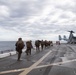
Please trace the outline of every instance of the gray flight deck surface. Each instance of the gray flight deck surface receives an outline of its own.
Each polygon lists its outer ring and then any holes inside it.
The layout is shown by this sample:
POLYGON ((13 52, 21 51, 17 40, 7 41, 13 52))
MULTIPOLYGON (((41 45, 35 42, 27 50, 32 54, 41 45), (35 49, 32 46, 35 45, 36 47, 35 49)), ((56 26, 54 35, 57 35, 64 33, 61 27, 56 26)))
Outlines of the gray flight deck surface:
POLYGON ((25 53, 22 53, 21 60, 19 61, 17 61, 17 54, 15 55, 10 56, 0 59, 0 75, 72 75, 76 75, 76 45, 67 44, 55 45, 54 43, 54 46, 46 48, 42 51, 42 49, 40 52, 36 52, 35 48, 34 51, 32 48, 32 54, 27 56, 25 53), (25 74, 25 73, 28 68, 28 72, 25 74), (30 67, 32 67, 31 71, 30 69, 29 66, 30 67), (34 67, 31 65, 35 65, 35 66, 34 67), (55 66, 54 64, 55 62, 55 66), (38 64, 36 65, 34 64, 38 64))

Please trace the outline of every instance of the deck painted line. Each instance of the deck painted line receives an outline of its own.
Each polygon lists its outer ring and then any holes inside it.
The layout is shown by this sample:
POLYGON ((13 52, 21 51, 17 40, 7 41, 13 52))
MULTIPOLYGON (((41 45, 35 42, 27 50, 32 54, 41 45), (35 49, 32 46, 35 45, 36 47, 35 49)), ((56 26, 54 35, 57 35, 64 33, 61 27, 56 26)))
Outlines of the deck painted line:
POLYGON ((51 50, 41 58, 35 63, 33 65, 26 69, 21 73, 18 75, 26 75, 32 70, 40 63, 52 52, 51 50))
POLYGON ((0 74, 4 74, 8 73, 19 72, 25 70, 27 68, 21 68, 23 69, 18 69, 6 71, 0 72, 0 74))
POLYGON ((76 61, 76 59, 72 59, 74 60, 70 60, 62 62, 54 63, 46 65, 43 65, 35 67, 35 69, 40 68, 51 66, 60 65, 67 63, 69 63, 75 61, 76 61))
MULTIPOLYGON (((22 69, 15 69, 16 70, 2 71, 2 72, 0 72, 0 74, 11 73, 11 72, 18 72, 18 71, 28 70, 28 68, 22 68, 22 69)), ((32 65, 31 67, 29 67, 31 69, 32 66, 32 70, 34 66, 36 67, 44 58, 47 57, 52 51, 49 51, 46 55, 43 56, 41 59, 38 60, 35 64, 32 65), (36 65, 36 66, 35 65, 36 65)))
MULTIPOLYGON (((46 65, 37 66, 32 69, 42 68, 50 66, 53 66, 63 64, 71 62, 76 61, 76 59, 72 60, 70 60, 62 62, 54 63, 46 65)), ((23 69, 18 69, 6 71, 0 72, 0 74, 4 74, 9 73, 18 72, 23 71, 29 69, 27 68, 21 68, 23 69)))

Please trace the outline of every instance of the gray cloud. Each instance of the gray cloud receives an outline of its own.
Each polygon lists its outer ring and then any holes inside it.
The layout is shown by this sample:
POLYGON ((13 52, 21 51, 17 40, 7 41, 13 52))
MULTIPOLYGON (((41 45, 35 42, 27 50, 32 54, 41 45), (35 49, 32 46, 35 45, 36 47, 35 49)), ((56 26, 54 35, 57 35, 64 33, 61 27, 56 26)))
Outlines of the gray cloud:
MULTIPOLYGON (((64 2, 64 0, 61 0, 63 1, 61 2, 65 4, 58 3, 59 4, 55 3, 59 0, 56 0, 56 2, 53 0, 10 0, 6 1, 4 0, 0 0, 0 6, 2 6, 2 5, 8 8, 9 9, 8 13, 9 15, 7 17, 3 16, 1 18, 3 17, 3 19, 0 19, 0 28, 4 29, 4 32, 0 32, 4 34, 4 33, 8 32, 8 36, 9 34, 11 39, 14 35, 15 33, 15 37, 13 40, 14 40, 19 37, 22 37, 26 39, 28 38, 32 39, 43 38, 43 37, 47 39, 50 38, 47 36, 51 35, 55 35, 53 36, 57 35, 56 36, 60 34, 67 34, 67 31, 70 30, 74 30, 76 33, 76 24, 75 26, 76 22, 76 8, 75 10, 76 4, 75 6, 76 2, 76 1, 72 0, 67 0, 67 2, 64 2), (71 2, 75 4, 73 6, 71 3, 71 2), (9 33, 12 32, 12 34, 9 33), (69 1, 69 5, 68 3, 69 1)), ((8 41, 8 38, 7 39, 8 41)))
POLYGON ((75 9, 76 5, 76 1, 74 0, 70 0, 69 2, 64 5, 58 6, 60 5, 56 5, 56 8, 60 8, 61 10, 68 11, 72 11, 75 15, 76 13, 76 7, 75 9))

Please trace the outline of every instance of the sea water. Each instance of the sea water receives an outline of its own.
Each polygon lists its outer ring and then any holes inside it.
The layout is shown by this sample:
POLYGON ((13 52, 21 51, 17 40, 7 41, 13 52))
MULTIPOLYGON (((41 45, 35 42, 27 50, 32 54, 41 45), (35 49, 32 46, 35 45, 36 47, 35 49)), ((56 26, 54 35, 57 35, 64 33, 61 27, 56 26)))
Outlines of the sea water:
MULTIPOLYGON (((0 41, 0 55, 2 53, 6 53, 11 51, 15 51, 15 47, 16 41, 0 41)), ((26 48, 26 41, 24 41, 25 47, 23 48, 26 48)), ((33 47, 34 45, 34 41, 32 41, 33 47)))
MULTIPOLYGON (((16 54, 15 46, 16 42, 17 41, 0 41, 0 58, 2 58, 12 55, 16 54)), ((23 53, 26 49, 26 41, 24 41, 25 47, 24 46, 23 53)), ((34 41, 32 41, 33 48, 35 46, 34 43, 34 41)))

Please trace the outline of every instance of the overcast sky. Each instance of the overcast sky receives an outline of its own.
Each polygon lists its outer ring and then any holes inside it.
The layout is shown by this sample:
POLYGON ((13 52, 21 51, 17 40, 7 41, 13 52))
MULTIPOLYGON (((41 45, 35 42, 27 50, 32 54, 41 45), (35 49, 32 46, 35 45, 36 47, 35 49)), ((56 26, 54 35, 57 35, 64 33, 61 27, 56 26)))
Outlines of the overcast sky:
POLYGON ((62 35, 60 36, 66 35, 68 38, 69 32, 66 31, 73 30, 75 33, 76 31, 76 0, 0 0, 0 41, 11 40, 9 41, 13 40, 17 40, 20 36, 21 38, 22 36, 23 40, 28 40, 32 39, 30 40, 43 39, 52 40, 56 40, 58 39, 58 35, 62 35))

